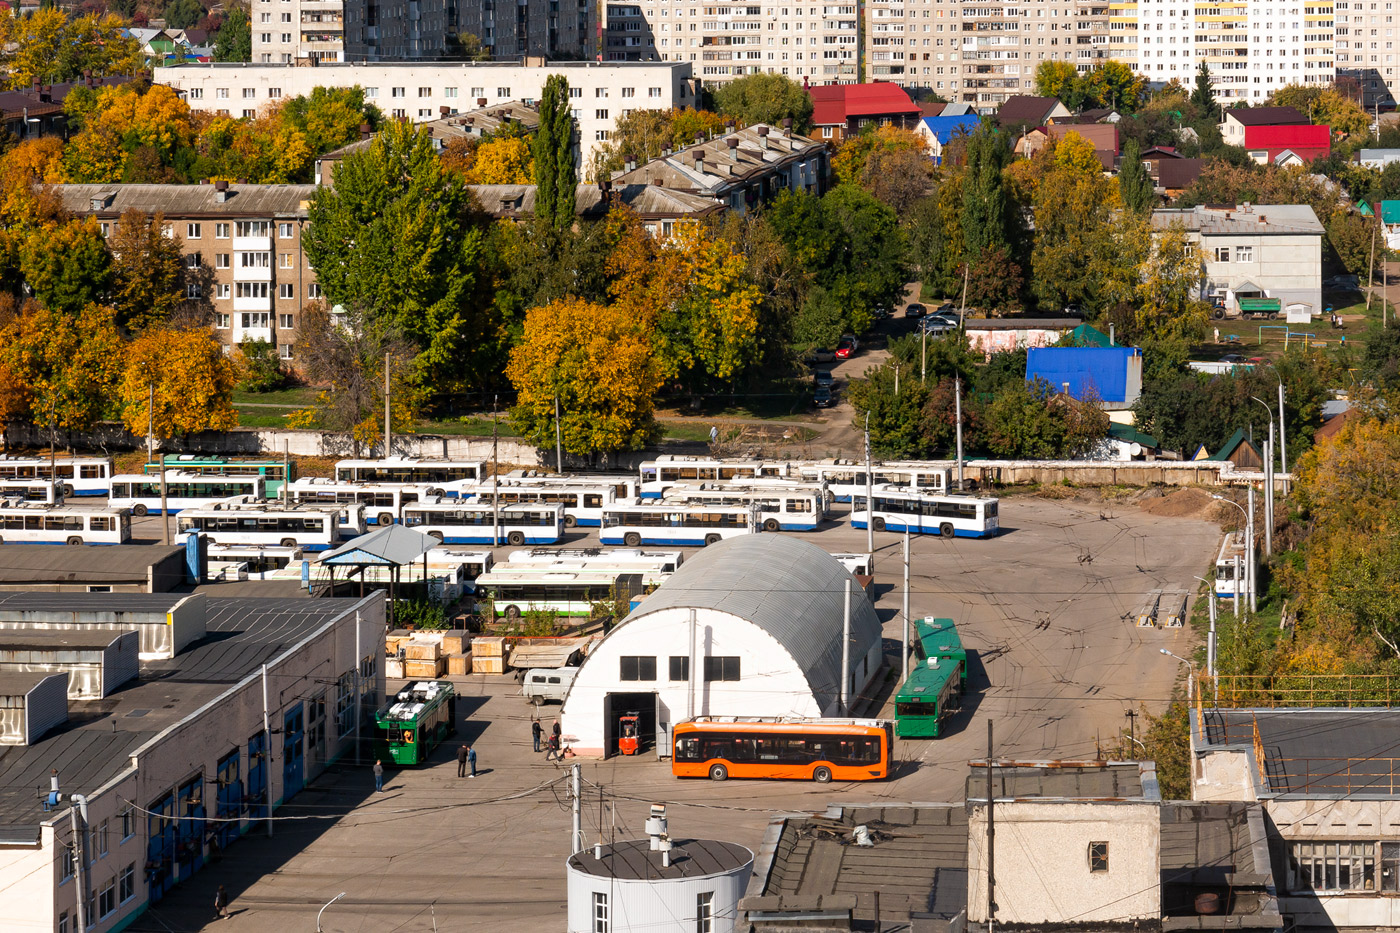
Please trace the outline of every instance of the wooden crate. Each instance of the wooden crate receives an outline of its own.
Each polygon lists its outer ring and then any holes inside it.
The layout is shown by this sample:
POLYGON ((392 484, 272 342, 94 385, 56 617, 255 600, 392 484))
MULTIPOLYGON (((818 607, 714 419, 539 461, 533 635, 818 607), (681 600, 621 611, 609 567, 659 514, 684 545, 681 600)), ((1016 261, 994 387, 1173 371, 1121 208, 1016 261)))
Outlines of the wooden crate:
POLYGON ((404 679, 404 662, 395 658, 386 658, 385 665, 385 669, 386 679, 404 679))
POLYGON ((505 674, 505 661, 504 657, 478 656, 474 651, 471 657, 472 674, 505 674))
POLYGON ((405 661, 436 661, 441 657, 442 653, 440 644, 433 642, 408 641, 403 644, 405 661))
POLYGON ((447 671, 447 675, 465 675, 470 673, 471 661, 471 655, 464 653, 453 653, 446 655, 447 671))
POLYGON ((442 651, 446 654, 466 654, 471 652, 472 635, 465 630, 447 630, 442 637, 442 651))
POLYGON ((474 657, 504 657, 506 651, 504 637, 497 636, 493 637, 474 637, 471 642, 471 652, 474 657))
POLYGON ((432 660, 404 660, 404 673, 407 679, 436 679, 444 674, 446 662, 445 658, 439 657, 432 660))

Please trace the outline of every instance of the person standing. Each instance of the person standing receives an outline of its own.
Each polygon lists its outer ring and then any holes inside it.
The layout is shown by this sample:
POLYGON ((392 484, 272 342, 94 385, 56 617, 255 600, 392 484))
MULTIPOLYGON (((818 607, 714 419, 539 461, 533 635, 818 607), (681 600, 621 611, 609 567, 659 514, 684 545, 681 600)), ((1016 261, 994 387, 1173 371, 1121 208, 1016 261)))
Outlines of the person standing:
POLYGON ((545 758, 546 762, 559 760, 560 742, 558 734, 549 736, 547 751, 545 758))
POLYGON ((459 747, 457 755, 458 767, 458 776, 462 777, 466 776, 466 767, 468 756, 468 746, 464 744, 459 747))
POLYGON ((383 792, 383 768, 381 760, 376 759, 373 768, 376 792, 383 792))
POLYGON ((543 733, 543 728, 537 719, 532 722, 531 730, 533 741, 533 752, 538 753, 541 749, 541 740, 543 733))
POLYGON ((225 886, 221 884, 217 889, 214 903, 216 910, 216 914, 219 919, 226 919, 230 916, 228 912, 228 908, 229 898, 225 886))
POLYGON ((474 750, 471 746, 466 746, 465 754, 467 763, 470 769, 469 777, 473 778, 477 776, 476 765, 477 756, 474 750))
POLYGON ((561 732, 561 727, 559 721, 556 719, 553 724, 552 732, 556 749, 560 746, 561 732))

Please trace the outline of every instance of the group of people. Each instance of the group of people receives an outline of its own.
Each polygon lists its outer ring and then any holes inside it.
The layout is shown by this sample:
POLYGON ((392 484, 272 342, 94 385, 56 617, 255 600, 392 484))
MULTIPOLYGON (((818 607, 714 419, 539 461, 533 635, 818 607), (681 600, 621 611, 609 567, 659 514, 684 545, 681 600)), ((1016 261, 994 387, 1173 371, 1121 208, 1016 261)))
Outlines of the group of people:
MULTIPOLYGON (((567 758, 574 757, 574 753, 569 747, 561 745, 561 728, 558 720, 554 720, 549 738, 544 741, 546 754, 545 761, 558 761, 567 758)), ((544 733, 544 728, 538 719, 532 721, 531 727, 533 743, 533 749, 536 753, 540 752, 544 733)))

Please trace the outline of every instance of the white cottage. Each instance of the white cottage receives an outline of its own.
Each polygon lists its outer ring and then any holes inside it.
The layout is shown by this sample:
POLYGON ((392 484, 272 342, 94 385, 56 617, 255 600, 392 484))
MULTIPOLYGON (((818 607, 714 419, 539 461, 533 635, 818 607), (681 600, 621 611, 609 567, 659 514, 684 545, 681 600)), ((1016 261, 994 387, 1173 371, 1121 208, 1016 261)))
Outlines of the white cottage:
POLYGON ((844 566, 821 548, 793 537, 767 533, 732 538, 710 546, 689 560, 606 637, 585 661, 564 700, 560 724, 566 740, 580 755, 616 754, 619 719, 636 714, 643 746, 669 751, 670 725, 699 716, 780 716, 817 717, 841 715, 844 603, 850 604, 850 641, 845 654, 850 668, 845 675, 848 698, 856 698, 876 675, 882 661, 881 626, 871 602, 844 566))

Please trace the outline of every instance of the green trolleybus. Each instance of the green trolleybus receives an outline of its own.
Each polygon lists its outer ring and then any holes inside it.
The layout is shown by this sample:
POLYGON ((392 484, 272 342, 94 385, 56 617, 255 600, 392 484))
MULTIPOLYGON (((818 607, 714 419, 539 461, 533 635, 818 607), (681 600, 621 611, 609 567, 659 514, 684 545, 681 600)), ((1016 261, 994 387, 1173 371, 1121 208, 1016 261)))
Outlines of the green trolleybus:
POLYGON ((967 658, 953 620, 927 617, 916 623, 918 642, 911 670, 896 694, 896 721, 897 735, 902 738, 935 738, 941 736, 946 718, 959 706, 961 697, 966 688, 967 658))
POLYGON ((422 764, 442 741, 455 732, 455 694, 451 681, 429 681, 409 682, 376 716, 376 757, 390 760, 401 766, 422 764))

